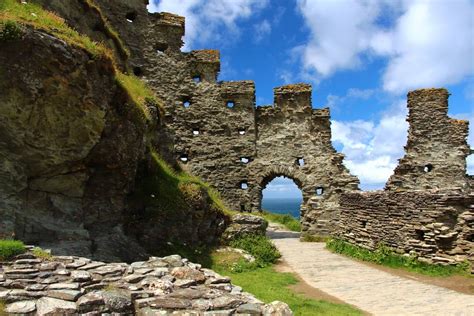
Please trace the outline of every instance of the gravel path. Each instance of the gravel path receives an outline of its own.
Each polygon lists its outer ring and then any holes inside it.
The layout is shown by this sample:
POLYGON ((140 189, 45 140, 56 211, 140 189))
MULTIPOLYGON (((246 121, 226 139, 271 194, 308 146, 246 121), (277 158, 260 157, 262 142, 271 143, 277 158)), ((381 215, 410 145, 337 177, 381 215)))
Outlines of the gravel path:
POLYGON ((272 231, 267 234, 272 238, 287 264, 310 285, 342 300, 374 315, 419 315, 442 316, 448 315, 465 316, 474 316, 474 295, 463 294, 447 289, 399 277, 367 266, 342 256, 332 253, 324 248, 324 243, 304 243, 299 241, 298 234, 278 231, 272 231))

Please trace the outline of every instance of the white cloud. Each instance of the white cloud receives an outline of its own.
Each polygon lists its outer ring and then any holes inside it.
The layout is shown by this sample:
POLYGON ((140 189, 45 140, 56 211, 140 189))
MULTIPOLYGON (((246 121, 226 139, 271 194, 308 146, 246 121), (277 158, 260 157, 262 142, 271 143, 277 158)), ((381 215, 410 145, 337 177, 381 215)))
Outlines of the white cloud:
POLYGON ((259 42, 266 36, 270 34, 272 29, 269 21, 265 19, 262 22, 255 25, 254 24, 254 29, 255 35, 254 33, 255 38, 255 42, 259 42))
POLYGON ((338 111, 341 104, 349 100, 359 99, 363 100, 367 100, 376 93, 376 89, 363 89, 351 88, 347 90, 346 95, 340 96, 331 94, 327 95, 325 107, 329 107, 333 111, 338 111))
POLYGON ((378 122, 359 120, 350 122, 332 121, 332 141, 336 144, 342 145, 342 152, 346 155, 345 164, 353 174, 358 176, 361 182, 361 187, 365 189, 378 189, 382 188, 397 165, 397 160, 404 155, 403 146, 406 144, 408 125, 406 121, 406 103, 401 101, 395 104, 388 110, 384 112, 378 122))
POLYGON ((185 50, 193 48, 197 45, 203 45, 211 40, 215 41, 221 40, 226 33, 226 40, 231 36, 238 36, 239 30, 237 23, 239 20, 248 18, 268 5, 268 0, 179 0, 152 0, 148 8, 150 12, 170 12, 186 17, 185 50))
POLYGON ((358 68, 363 65, 365 56, 381 56, 387 58, 388 64, 382 76, 382 85, 385 90, 395 93, 403 93, 410 89, 437 86, 456 83, 474 72, 474 39, 474 2, 469 0, 439 0, 435 1, 421 0, 378 1, 372 0, 331 1, 323 0, 298 0, 298 8, 310 31, 310 37, 307 43, 294 49, 300 56, 303 67, 303 75, 313 74, 313 78, 318 81, 341 70, 358 68))

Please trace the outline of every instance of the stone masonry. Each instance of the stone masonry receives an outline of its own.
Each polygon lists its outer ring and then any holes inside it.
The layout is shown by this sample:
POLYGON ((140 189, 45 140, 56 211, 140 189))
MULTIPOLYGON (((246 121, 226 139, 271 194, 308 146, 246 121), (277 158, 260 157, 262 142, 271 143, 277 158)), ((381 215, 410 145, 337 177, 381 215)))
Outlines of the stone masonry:
POLYGON ((230 279, 175 255, 164 257, 150 257, 147 261, 135 262, 130 264, 120 263, 107 263, 74 256, 56 256, 49 258, 39 258, 28 252, 19 256, 14 260, 0 264, 0 300, 6 304, 5 311, 10 315, 138 315, 185 315, 208 316, 235 315, 262 315, 289 316, 293 315, 287 304, 276 301, 269 304, 263 303, 247 292, 243 292, 241 288, 232 284, 230 279))
POLYGON ((341 211, 337 235, 345 240, 372 249, 376 248, 379 243, 384 243, 401 253, 412 254, 430 263, 453 264, 467 260, 474 264, 474 195, 472 189, 472 178, 466 174, 466 158, 471 152, 466 140, 468 133, 468 121, 451 119, 447 116, 449 92, 445 89, 424 89, 410 92, 408 96, 409 115, 407 119, 409 123, 409 133, 405 155, 386 184, 385 191, 369 192, 354 192, 341 195, 340 201, 341 211))
POLYGON ((184 29, 184 19, 167 13, 149 14, 151 25, 143 51, 144 58, 140 66, 142 76, 164 101, 166 110, 165 122, 174 146, 171 150, 180 166, 208 182, 218 190, 230 208, 244 212, 261 210, 262 189, 276 176, 285 176, 294 180, 303 192, 302 219, 304 231, 327 235, 336 222, 337 214, 337 198, 340 193, 358 188, 358 179, 350 174, 342 163, 343 155, 336 152, 331 144, 330 115, 328 109, 311 109, 311 87, 303 83, 276 88, 274 106, 255 107, 255 84, 251 81, 217 82, 220 65, 219 52, 214 50, 192 51, 186 54, 180 51, 184 29))
MULTIPOLYGON (((242 211, 255 211, 261 208, 261 190, 276 176, 285 176, 293 179, 302 191, 304 200, 301 209, 303 232, 322 235, 335 234, 346 240, 372 248, 379 242, 383 242, 405 253, 414 253, 430 261, 448 263, 471 260, 474 247, 472 239, 472 195, 473 177, 466 175, 466 157, 472 152, 466 141, 468 122, 448 118, 448 92, 444 89, 426 89, 409 92, 408 101, 410 130, 405 155, 387 183, 385 191, 367 193, 358 191, 358 181, 342 164, 343 156, 331 146, 330 114, 328 109, 313 109, 311 103, 311 87, 304 84, 290 85, 274 89, 274 105, 255 108, 255 84, 251 81, 217 82, 220 69, 220 56, 217 50, 181 51, 185 26, 184 18, 170 13, 148 13, 145 0, 95 0, 105 17, 122 38, 131 55, 125 62, 131 71, 146 81, 164 101, 166 112, 161 129, 156 131, 154 142, 164 158, 202 178, 217 189, 230 208, 242 211)), ((59 0, 47 1, 37 0, 66 18, 73 25, 77 19, 77 11, 67 9, 59 0)), ((85 33, 94 38, 95 34, 87 28, 85 33)))

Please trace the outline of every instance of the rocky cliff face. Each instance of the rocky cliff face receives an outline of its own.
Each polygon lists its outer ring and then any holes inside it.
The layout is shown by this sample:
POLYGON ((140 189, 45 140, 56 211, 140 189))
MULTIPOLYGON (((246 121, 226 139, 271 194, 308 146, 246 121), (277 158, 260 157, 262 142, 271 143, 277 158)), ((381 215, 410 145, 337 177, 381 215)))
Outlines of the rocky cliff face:
MULTIPOLYGON (((155 172, 150 167, 148 149, 152 135, 147 132, 153 127, 155 135, 160 133, 159 111, 150 103, 147 120, 138 117, 133 109, 137 105, 130 92, 117 81, 117 70, 111 59, 105 56, 97 56, 72 42, 67 42, 38 27, 34 29, 20 23, 14 25, 14 36, 2 38, 0 54, 0 178, 0 238, 13 236, 24 241, 53 249, 56 254, 72 253, 107 260, 121 260, 130 261, 146 256, 148 251, 158 248, 169 240, 184 240, 197 245, 214 242, 224 228, 226 219, 221 210, 207 207, 209 199, 206 190, 198 190, 196 200, 187 200, 181 207, 179 216, 186 219, 187 230, 172 216, 142 217, 130 224, 131 215, 145 212, 148 203, 136 204, 132 198, 142 182, 136 180, 138 168, 140 177, 155 172), (136 242, 158 234, 164 238, 149 240, 144 244, 147 250, 136 242), (212 237, 200 239, 203 235, 212 237)), ((157 190, 155 199, 163 199, 163 193, 157 190)))

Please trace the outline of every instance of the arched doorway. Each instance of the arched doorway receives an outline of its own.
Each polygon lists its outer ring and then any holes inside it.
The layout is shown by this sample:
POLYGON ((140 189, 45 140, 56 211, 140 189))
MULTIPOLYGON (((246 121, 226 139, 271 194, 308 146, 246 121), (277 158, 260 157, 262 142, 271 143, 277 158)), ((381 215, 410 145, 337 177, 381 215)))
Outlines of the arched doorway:
POLYGON ((262 210, 268 211, 272 213, 289 214, 296 218, 300 218, 300 210, 303 199, 302 191, 295 182, 295 181, 290 178, 283 176, 279 176, 274 178, 263 187, 262 192, 261 206, 262 210))

